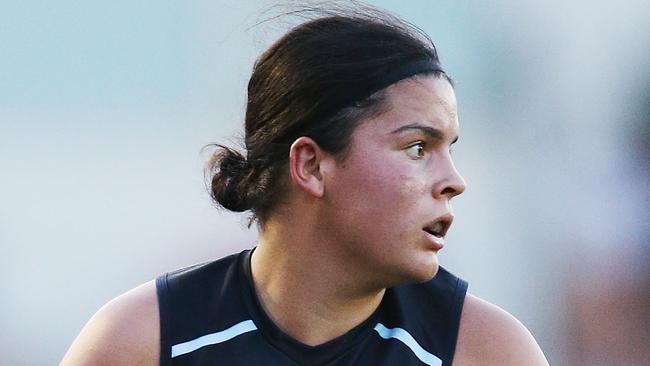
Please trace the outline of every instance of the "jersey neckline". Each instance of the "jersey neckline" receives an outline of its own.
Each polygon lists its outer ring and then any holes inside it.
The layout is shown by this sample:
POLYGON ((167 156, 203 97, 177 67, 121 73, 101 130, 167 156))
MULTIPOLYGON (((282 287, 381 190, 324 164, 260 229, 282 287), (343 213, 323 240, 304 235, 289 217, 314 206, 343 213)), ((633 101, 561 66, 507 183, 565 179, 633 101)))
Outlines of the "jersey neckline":
POLYGON ((382 308, 382 304, 387 297, 385 293, 381 303, 373 313, 367 319, 344 334, 325 343, 315 346, 310 346, 299 341, 287 334, 275 324, 263 308, 255 291, 250 262, 252 254, 255 248, 243 252, 240 258, 240 276, 243 286, 240 286, 244 302, 259 331, 270 344, 300 365, 310 366, 325 365, 343 356, 371 335, 382 308))

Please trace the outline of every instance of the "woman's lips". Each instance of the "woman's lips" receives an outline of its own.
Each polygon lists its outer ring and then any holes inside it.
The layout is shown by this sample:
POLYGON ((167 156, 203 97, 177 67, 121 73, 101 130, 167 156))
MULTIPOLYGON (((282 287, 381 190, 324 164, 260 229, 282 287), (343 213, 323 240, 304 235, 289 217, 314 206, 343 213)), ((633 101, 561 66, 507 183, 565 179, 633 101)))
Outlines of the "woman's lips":
POLYGON ((444 246, 444 239, 443 237, 439 237, 425 230, 423 230, 427 239, 430 244, 431 249, 436 250, 436 251, 441 250, 444 246))

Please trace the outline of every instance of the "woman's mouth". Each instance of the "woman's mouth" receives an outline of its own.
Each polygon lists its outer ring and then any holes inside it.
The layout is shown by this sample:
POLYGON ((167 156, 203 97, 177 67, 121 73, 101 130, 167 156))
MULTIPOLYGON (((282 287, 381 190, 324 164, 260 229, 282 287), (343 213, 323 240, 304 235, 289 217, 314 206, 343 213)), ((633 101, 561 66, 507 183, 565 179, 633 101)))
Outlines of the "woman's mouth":
POLYGON ((438 233, 430 231, 426 229, 422 230, 426 233, 425 235, 427 238, 430 244, 432 249, 437 251, 442 249, 444 246, 444 237, 442 236, 438 233))

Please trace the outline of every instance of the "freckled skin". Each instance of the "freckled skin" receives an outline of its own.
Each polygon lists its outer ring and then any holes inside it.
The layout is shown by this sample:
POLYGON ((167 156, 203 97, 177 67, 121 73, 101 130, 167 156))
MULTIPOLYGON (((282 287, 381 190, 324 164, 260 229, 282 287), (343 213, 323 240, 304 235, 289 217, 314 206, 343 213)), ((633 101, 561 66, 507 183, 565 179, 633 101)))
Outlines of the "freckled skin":
POLYGON ((405 80, 389 87, 387 94, 388 110, 382 115, 362 122, 353 133, 349 154, 343 162, 335 165, 326 177, 325 208, 322 216, 323 230, 330 230, 325 235, 335 235, 341 239, 342 254, 349 258, 348 263, 367 280, 383 288, 405 282, 418 282, 430 280, 438 271, 437 253, 429 247, 423 228, 434 219, 451 211, 450 199, 464 190, 465 182, 455 168, 449 152, 450 143, 459 134, 455 95, 451 86, 446 80, 430 76, 422 76, 405 80), (444 131, 444 142, 429 141, 420 156, 414 153, 413 142, 427 141, 428 137, 419 130, 391 133, 400 127, 413 123, 436 128, 444 131))

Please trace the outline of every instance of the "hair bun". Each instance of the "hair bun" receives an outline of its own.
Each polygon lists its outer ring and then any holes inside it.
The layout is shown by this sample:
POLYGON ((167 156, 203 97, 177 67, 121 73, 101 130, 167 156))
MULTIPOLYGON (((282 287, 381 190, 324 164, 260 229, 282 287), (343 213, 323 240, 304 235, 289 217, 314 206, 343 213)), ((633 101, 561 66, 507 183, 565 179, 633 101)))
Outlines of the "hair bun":
POLYGON ((210 194, 218 204, 231 211, 242 212, 252 208, 248 198, 250 178, 253 174, 253 168, 242 154, 232 149, 221 145, 217 145, 217 149, 210 160, 208 169, 212 174, 210 194))

